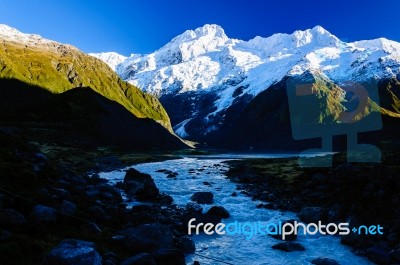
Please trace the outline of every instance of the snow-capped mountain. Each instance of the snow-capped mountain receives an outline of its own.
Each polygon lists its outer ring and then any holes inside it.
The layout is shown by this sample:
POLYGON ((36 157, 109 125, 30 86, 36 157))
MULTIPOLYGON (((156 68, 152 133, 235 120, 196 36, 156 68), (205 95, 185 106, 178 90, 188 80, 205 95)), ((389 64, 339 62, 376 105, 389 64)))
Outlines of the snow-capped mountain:
POLYGON ((104 52, 102 53, 89 53, 89 55, 96 57, 107 63, 113 70, 117 72, 117 66, 119 65, 127 59, 128 58, 124 56, 114 52, 104 52))
POLYGON ((5 40, 8 42, 12 42, 19 45, 32 46, 38 49, 52 49, 57 51, 61 51, 67 49, 79 50, 77 48, 71 45, 67 44, 62 44, 58 42, 46 39, 37 34, 29 34, 23 33, 14 28, 4 24, 0 24, 0 39, 5 40))
POLYGON ((400 76, 400 43, 383 38, 349 43, 342 41, 320 26, 290 34, 275 34, 267 38, 259 37, 246 41, 228 38, 222 28, 217 25, 206 25, 195 30, 186 31, 152 54, 140 55, 135 54, 116 65, 115 55, 107 56, 100 54, 92 54, 110 64, 122 78, 144 90, 158 96, 170 115, 176 132, 183 137, 205 134, 218 129, 224 121, 225 111, 239 102, 248 102, 263 91, 282 80, 287 76, 299 75, 309 72, 316 72, 338 84, 351 80, 356 81, 368 80, 372 78, 380 80, 400 76), (192 128, 200 123, 203 128, 200 133, 192 128), (182 109, 176 115, 177 104, 188 106, 182 109), (206 106, 202 106, 203 101, 207 102, 206 106))

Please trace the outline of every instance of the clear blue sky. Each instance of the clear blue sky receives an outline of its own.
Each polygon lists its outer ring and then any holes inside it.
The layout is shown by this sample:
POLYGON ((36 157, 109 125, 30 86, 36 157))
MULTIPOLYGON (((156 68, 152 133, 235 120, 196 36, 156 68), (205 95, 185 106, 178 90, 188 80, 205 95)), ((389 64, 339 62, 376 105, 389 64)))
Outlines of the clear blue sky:
POLYGON ((320 1, 280 0, 276 1, 260 0, 219 0, 186 1, 170 0, 161 1, 143 0, 139 1, 131 0, 83 0, 79 1, 75 0, 41 0, 35 1, 29 0, 0 0, 0 22, 16 28, 23 32, 39 34, 47 38, 74 45, 86 52, 115 51, 125 55, 133 53, 146 53, 154 51, 187 29, 193 29, 208 23, 213 23, 221 25, 229 37, 247 40, 258 35, 265 37, 277 32, 290 33, 297 29, 305 29, 320 25, 338 37, 349 41, 382 37, 400 41, 400 0, 387 0, 353 1, 349 0, 329 1, 320 1))

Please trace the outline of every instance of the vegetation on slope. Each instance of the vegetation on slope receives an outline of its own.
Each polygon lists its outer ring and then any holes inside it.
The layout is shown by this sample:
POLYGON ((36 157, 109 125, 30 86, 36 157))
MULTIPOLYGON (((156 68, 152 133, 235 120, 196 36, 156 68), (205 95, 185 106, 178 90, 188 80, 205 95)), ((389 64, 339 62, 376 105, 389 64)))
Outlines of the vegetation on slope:
POLYGON ((69 45, 65 45, 54 42, 44 44, 34 45, 20 43, 4 40, 0 44, 0 78, 8 78, 17 79, 29 84, 42 87, 53 93, 59 94, 76 87, 90 87, 95 91, 107 98, 117 102, 123 106, 138 118, 150 118, 158 122, 171 131, 172 131, 168 115, 158 100, 154 97, 144 93, 137 88, 123 81, 103 62, 98 59, 80 52, 79 50, 69 45))

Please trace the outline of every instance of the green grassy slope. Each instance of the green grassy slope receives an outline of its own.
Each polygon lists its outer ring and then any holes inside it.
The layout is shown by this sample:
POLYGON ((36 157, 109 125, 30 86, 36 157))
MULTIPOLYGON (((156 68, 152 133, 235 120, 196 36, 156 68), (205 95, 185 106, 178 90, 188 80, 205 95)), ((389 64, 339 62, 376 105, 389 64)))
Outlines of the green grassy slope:
POLYGON ((91 56, 85 54, 74 47, 53 42, 45 43, 41 43, 37 45, 20 43, 7 40, 0 39, 0 78, 8 78, 17 79, 29 84, 42 87, 53 93, 58 94, 76 87, 90 87, 95 91, 107 98, 117 102, 123 106, 138 118, 150 118, 160 123, 170 131, 172 131, 169 118, 166 112, 158 100, 154 97, 144 93, 134 86, 123 81, 103 62, 91 56))

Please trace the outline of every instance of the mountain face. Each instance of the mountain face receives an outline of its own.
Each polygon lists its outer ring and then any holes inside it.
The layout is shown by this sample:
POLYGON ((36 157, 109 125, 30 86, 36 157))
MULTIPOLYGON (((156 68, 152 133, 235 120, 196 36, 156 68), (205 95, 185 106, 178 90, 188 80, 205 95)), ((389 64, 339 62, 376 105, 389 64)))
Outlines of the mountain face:
MULTIPOLYGON (((264 93, 275 95, 266 91, 272 88, 280 88, 281 95, 286 88, 284 82, 288 77, 310 75, 336 85, 340 86, 350 81, 361 83, 373 80, 378 82, 382 105, 382 113, 394 117, 398 117, 398 109, 394 108, 398 103, 398 81, 400 77, 400 44, 383 38, 349 43, 343 42, 323 28, 319 26, 303 31, 296 31, 291 34, 275 34, 266 38, 259 37, 246 41, 228 38, 221 27, 214 25, 206 25, 195 30, 189 30, 176 37, 172 41, 153 53, 145 55, 134 54, 117 64, 116 55, 92 54, 114 66, 115 71, 125 80, 158 97, 170 115, 172 124, 176 133, 184 138, 208 143, 212 145, 219 144, 229 145, 226 139, 253 118, 245 115, 254 114, 253 109, 259 106, 253 102, 263 105, 260 111, 276 107, 271 113, 277 114, 282 105, 277 104, 280 98, 266 98, 264 93)), ((251 135, 258 134, 265 135, 264 131, 259 128, 265 125, 257 122, 250 127, 251 135)), ((240 139, 230 143, 246 146, 251 146, 240 139)), ((278 124, 267 118, 270 130, 278 124)))
MULTIPOLYGON (((0 80, 15 80, 19 82, 1 82, 2 106, 9 106, 11 110, 35 105, 39 102, 44 103, 42 93, 33 93, 33 97, 26 97, 27 90, 21 89, 20 81, 24 83, 23 87, 35 87, 54 94, 62 94, 76 88, 88 87, 96 95, 106 99, 95 101, 106 109, 110 108, 104 106, 116 102, 132 115, 132 119, 124 119, 127 121, 146 120, 146 122, 136 122, 136 130, 146 130, 161 124, 161 129, 157 129, 160 139, 173 142, 169 136, 176 139, 180 142, 179 138, 173 135, 169 118, 165 110, 157 98, 120 79, 118 75, 105 62, 85 54, 74 47, 45 39, 37 35, 21 33, 17 30, 5 25, 0 25, 0 80), (141 128, 140 124, 150 124, 154 125, 141 128)), ((130 136, 125 135, 121 127, 120 133, 126 137, 130 136)), ((136 132, 136 135, 145 135, 145 131, 141 134, 136 132)), ((119 110, 112 113, 124 113, 119 110)), ((140 136, 136 141, 141 142, 140 136)), ((132 128, 125 132, 132 132, 132 128)), ((185 146, 182 142, 180 146, 185 146)))

